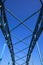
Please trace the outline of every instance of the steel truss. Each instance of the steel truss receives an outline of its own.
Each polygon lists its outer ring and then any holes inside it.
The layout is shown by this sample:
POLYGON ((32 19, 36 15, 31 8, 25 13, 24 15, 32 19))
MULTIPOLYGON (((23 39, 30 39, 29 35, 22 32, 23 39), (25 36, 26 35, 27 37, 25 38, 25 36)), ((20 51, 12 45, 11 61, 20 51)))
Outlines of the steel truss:
MULTIPOLYGON (((20 20, 18 17, 15 16, 10 10, 5 7, 4 7, 4 3, 6 0, 5 0, 2 2, 2 0, 0 0, 0 12, 2 13, 0 14, 0 27, 1 29, 5 38, 11 54, 11 58, 12 58, 12 65, 15 65, 15 59, 14 59, 14 51, 13 51, 13 45, 19 44, 18 43, 23 42, 24 43, 23 40, 24 40, 32 35, 32 39, 30 44, 30 46, 29 45, 28 54, 20 58, 19 58, 19 56, 18 56, 19 59, 16 60, 17 62, 18 60, 22 59, 23 61, 25 61, 23 58, 27 56, 27 59, 26 59, 26 65, 28 65, 29 64, 30 58, 34 48, 35 47, 36 43, 40 36, 40 35, 43 29, 43 22, 42 21, 43 21, 43 5, 42 5, 42 7, 41 7, 41 12, 40 9, 34 13, 32 15, 26 18, 24 21, 20 20), (12 40, 11 39, 10 33, 12 31, 19 27, 22 23, 24 26, 34 34, 31 34, 30 36, 27 36, 26 38, 20 40, 19 38, 17 38, 15 35, 14 37, 20 41, 16 42, 15 44, 12 45, 12 40), (14 27, 11 31, 9 31, 8 23, 7 23, 6 14, 5 14, 5 10, 10 13, 9 14, 10 14, 21 23, 14 27), (32 32, 32 30, 26 24, 23 23, 26 22, 27 20, 30 19, 30 18, 40 11, 40 13, 38 18, 38 20, 35 27, 34 32, 32 32)), ((19 50, 18 52, 15 53, 16 54, 25 50, 24 50, 27 49, 28 47, 22 50, 20 50, 16 48, 17 50, 19 50)), ((41 0, 40 0, 41 4, 43 4, 41 0)), ((25 64, 25 62, 22 64, 21 65, 24 65, 25 64)), ((20 64, 17 63, 17 65, 20 65, 20 64)), ((10 63, 7 63, 10 64, 10 63)), ((25 54, 25 53, 23 52, 25 54)), ((27 45, 27 44, 26 44, 27 45)), ((1 60, 1 59, 0 59, 1 60)))
POLYGON ((12 61, 12 65, 15 65, 15 60, 13 47, 11 38, 8 25, 6 17, 4 4, 2 1, 3 0, 0 0, 0 27, 6 40, 9 50, 11 55, 12 61))

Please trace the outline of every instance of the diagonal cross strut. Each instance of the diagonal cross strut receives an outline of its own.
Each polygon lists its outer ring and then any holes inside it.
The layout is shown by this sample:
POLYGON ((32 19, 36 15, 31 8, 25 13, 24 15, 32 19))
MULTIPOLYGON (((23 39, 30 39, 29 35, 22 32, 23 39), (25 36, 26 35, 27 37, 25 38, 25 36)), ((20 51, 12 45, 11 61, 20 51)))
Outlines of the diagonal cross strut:
POLYGON ((2 1, 3 0, 0 0, 0 27, 6 40, 8 46, 11 56, 12 61, 12 65, 15 65, 15 60, 13 47, 11 38, 8 25, 6 17, 4 4, 2 1))
POLYGON ((38 41, 39 38, 43 30, 43 5, 42 5, 40 13, 35 27, 33 34, 32 39, 29 46, 27 57, 26 61, 26 65, 29 65, 30 58, 32 53, 37 41, 38 41))

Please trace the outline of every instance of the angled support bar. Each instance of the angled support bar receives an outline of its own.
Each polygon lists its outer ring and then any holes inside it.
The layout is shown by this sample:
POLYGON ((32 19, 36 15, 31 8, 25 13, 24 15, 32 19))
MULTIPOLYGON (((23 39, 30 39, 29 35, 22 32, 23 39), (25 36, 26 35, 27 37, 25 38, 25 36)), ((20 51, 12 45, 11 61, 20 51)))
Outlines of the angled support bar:
POLYGON ((4 4, 2 3, 1 2, 3 1, 0 0, 0 6, 2 5, 2 7, 0 7, 1 14, 0 22, 1 26, 0 26, 2 31, 7 43, 11 56, 12 61, 12 65, 15 65, 15 60, 13 47, 11 38, 8 25, 5 12, 4 4))
POLYGON ((40 36, 42 31, 43 31, 43 7, 42 5, 41 9, 38 19, 38 20, 35 27, 33 34, 32 39, 29 46, 27 57, 26 61, 26 65, 29 65, 30 58, 32 53, 37 41, 38 40, 40 36))

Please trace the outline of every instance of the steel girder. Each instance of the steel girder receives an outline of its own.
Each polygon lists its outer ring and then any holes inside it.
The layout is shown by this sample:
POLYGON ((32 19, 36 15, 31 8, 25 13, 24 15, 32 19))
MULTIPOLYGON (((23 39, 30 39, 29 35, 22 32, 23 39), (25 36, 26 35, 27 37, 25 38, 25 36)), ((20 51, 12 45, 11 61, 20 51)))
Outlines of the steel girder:
POLYGON ((8 25, 5 12, 5 8, 3 3, 2 0, 0 0, 0 27, 6 40, 8 46, 11 56, 12 61, 12 65, 15 65, 15 60, 13 47, 11 38, 8 25))
POLYGON ((26 61, 26 65, 29 65, 30 58, 32 53, 37 41, 39 38, 43 29, 43 5, 42 5, 40 13, 35 27, 31 41, 29 47, 27 57, 26 61))

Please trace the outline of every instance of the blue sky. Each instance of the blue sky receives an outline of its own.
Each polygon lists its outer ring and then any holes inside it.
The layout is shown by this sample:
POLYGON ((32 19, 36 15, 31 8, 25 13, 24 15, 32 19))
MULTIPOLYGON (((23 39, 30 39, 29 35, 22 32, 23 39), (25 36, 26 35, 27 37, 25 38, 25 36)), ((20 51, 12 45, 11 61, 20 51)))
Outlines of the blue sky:
MULTIPOLYGON (((12 43, 14 47, 15 59, 16 62, 15 62, 15 65, 21 65, 22 63, 25 63, 26 60, 26 55, 27 55, 28 49, 27 47, 29 46, 32 36, 31 36, 30 37, 17 44, 16 44, 20 40, 24 38, 27 36, 31 35, 33 33, 27 29, 24 25, 20 25, 18 28, 15 29, 11 32, 12 43), (24 51, 17 53, 20 50, 24 49, 24 48, 27 48, 27 49, 25 49, 24 51), (18 60, 19 58, 24 57, 23 59, 18 60), (17 53, 17 54, 16 53, 17 53), (25 56, 25 57, 24 56, 25 56)), ((16 15, 21 21, 24 21, 26 18, 29 17, 32 13, 36 12, 38 10, 41 8, 41 3, 40 3, 40 0, 6 0, 5 5, 6 8, 8 8, 13 14, 16 15)), ((10 65, 12 65, 12 61, 11 61, 10 53, 9 53, 9 50, 7 44, 5 43, 5 40, 3 34, 0 28, 0 57, 2 53, 2 49, 3 49, 4 44, 6 44, 6 46, 3 55, 2 55, 2 61, 0 62, 0 65, 8 65, 8 62, 10 62, 10 65)), ((38 54, 37 45, 35 47, 30 60, 30 65, 32 65, 32 61, 34 63, 34 65, 41 65, 40 58, 39 58, 39 54, 38 54)), ((8 21, 9 29, 11 31, 11 29, 13 29, 14 27, 17 26, 20 22, 14 18, 14 17, 10 15, 6 10, 7 21, 8 21)), ((26 21, 24 24, 26 24, 31 30, 34 31, 35 25, 36 23, 39 15, 39 12, 35 15, 26 21)), ((41 51, 41 54, 43 59, 43 44, 42 43, 43 43, 43 38, 42 38, 43 37, 43 32, 40 37, 38 41, 38 44, 39 44, 40 50, 41 51)), ((25 64, 24 65, 25 65, 25 64)))

